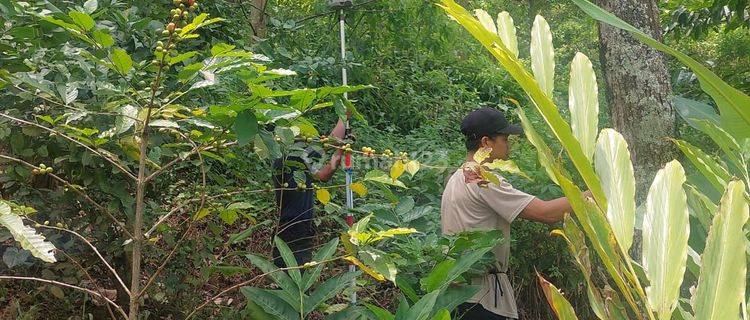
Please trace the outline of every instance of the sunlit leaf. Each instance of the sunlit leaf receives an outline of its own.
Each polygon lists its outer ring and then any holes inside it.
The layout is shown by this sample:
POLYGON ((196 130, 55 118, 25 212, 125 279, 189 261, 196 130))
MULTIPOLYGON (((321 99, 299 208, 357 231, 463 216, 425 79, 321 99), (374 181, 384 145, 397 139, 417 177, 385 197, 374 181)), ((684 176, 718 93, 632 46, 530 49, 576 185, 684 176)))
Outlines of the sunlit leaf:
POLYGON ((358 183, 354 183, 350 186, 353 192, 355 192, 358 196, 363 197, 368 194, 368 190, 367 188, 363 183, 357 182, 358 183))
POLYGON ((595 169, 601 180, 602 186, 607 197, 608 205, 606 214, 618 242, 624 252, 628 252, 632 243, 635 221, 635 181, 633 167, 627 143, 621 134, 612 129, 603 129, 600 134, 596 145, 595 164, 595 169))
POLYGON ((91 30, 95 26, 95 21, 87 14, 82 12, 76 11, 72 11, 68 13, 68 14, 75 24, 81 28, 82 30, 87 31, 91 30))
POLYGON ((54 256, 54 252, 56 248, 53 244, 45 240, 44 236, 38 233, 32 228, 24 225, 21 217, 12 212, 10 205, 3 201, 0 201, 0 225, 9 230, 13 238, 20 244, 23 249, 30 251, 32 255, 46 262, 51 263, 58 262, 54 256))
POLYGON ((125 50, 119 48, 115 48, 111 53, 110 57, 114 65, 115 70, 121 74, 125 75, 132 69, 133 63, 132 59, 125 50))
POLYGON ((385 276, 384 276, 373 269, 367 266, 354 256, 347 256, 343 258, 355 265, 369 275, 378 281, 385 281, 385 276))
POLYGON ((474 152, 473 159, 476 163, 481 164, 487 159, 488 159, 491 154, 492 150, 491 148, 481 148, 474 152))
POLYGON ((513 19, 508 12, 504 11, 499 13, 497 19, 497 32, 502 42, 508 50, 509 52, 513 54, 515 58, 518 58, 519 53, 517 36, 516 35, 516 31, 513 19))
POLYGON ((531 180, 531 178, 522 171, 520 169, 517 165, 513 160, 507 160, 497 159, 492 162, 483 164, 484 166, 492 170, 497 170, 508 173, 513 174, 519 175, 527 179, 531 180))
POLYGON ((731 176, 727 170, 715 160, 700 149, 685 141, 679 140, 672 140, 683 153, 686 157, 711 184, 719 193, 723 193, 726 185, 731 176))
POLYGON ((541 287, 550 306, 559 320, 576 320, 578 319, 572 306, 570 303, 556 287, 537 273, 538 280, 541 287))
POLYGON ((420 163, 416 160, 410 160, 410 161, 406 163, 405 168, 406 172, 408 172, 412 177, 419 171, 420 167, 420 163))
POLYGON ((329 203, 331 199, 331 195, 329 191, 327 189, 321 188, 316 190, 316 198, 324 205, 329 203))
POLYGON ((676 306, 680 288, 686 267, 688 237, 690 233, 686 194, 682 186, 686 180, 683 167, 676 160, 669 163, 662 169, 657 172, 646 199, 646 211, 643 222, 643 267, 651 284, 645 288, 650 308, 655 311, 660 319, 670 319, 676 306))
POLYGON ((485 11, 480 9, 477 9, 474 11, 477 18, 484 28, 493 33, 497 34, 497 29, 492 17, 485 11))
POLYGON ((596 142, 596 137, 598 130, 598 117, 599 113, 598 90, 597 82, 591 61, 583 54, 579 52, 576 55, 572 63, 570 73, 569 96, 569 106, 571 118, 571 127, 573 134, 578 140, 585 155, 591 161, 593 156, 596 142))
POLYGON ((531 33, 531 51, 532 69, 535 78, 544 93, 551 98, 554 90, 554 73, 555 69, 554 54, 554 50, 552 40, 552 34, 549 26, 546 20, 542 16, 537 15, 534 21, 531 33))
POLYGON ((392 165, 391 169, 390 170, 390 176, 394 181, 398 179, 405 171, 405 164, 403 160, 396 160, 392 165))
POLYGON ((721 200, 718 211, 715 215, 708 237, 706 247, 701 258, 701 270, 696 291, 692 303, 695 314, 695 319, 736 319, 738 315, 738 308, 745 298, 745 282, 747 270, 747 265, 745 251, 745 244, 747 240, 744 235, 743 227, 747 223, 749 211, 747 198, 744 191, 745 187, 743 183, 735 180, 729 183, 721 200))

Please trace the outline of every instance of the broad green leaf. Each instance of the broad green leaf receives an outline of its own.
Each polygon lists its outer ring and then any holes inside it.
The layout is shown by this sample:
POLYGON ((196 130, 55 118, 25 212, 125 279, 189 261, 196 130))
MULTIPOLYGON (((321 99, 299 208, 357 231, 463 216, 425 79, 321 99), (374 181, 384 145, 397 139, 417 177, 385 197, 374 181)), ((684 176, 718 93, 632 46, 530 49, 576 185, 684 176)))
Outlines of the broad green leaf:
POLYGON ((598 130, 598 117, 599 113, 598 90, 596 76, 591 62, 587 56, 579 52, 576 54, 571 66, 570 74, 569 93, 569 106, 571 118, 571 127, 573 134, 578 140, 585 155, 591 161, 593 156, 596 142, 596 137, 598 130))
POLYGON ((230 226, 234 224, 239 217, 238 211, 234 210, 222 210, 219 212, 219 216, 221 219, 223 221, 230 226))
POLYGON ((241 242, 251 236, 254 232, 263 227, 265 227, 271 224, 273 220, 267 220, 253 225, 241 232, 240 233, 230 234, 226 244, 236 244, 241 242))
POLYGON ((286 320, 299 320, 300 318, 299 314, 295 308, 282 298, 276 295, 276 291, 262 289, 253 287, 246 286, 240 288, 241 293, 249 300, 250 300, 262 307, 265 312, 286 320))
MULTIPOLYGON (((274 236, 274 243, 281 256, 283 260, 285 265, 290 268, 298 267, 297 261, 292 251, 288 246, 285 241, 278 237, 279 236, 274 236)), ((299 286, 301 279, 301 274, 299 269, 291 269, 287 271, 292 280, 299 286)))
POLYGON ((112 36, 102 29, 98 29, 92 32, 92 37, 96 43, 100 44, 103 48, 107 48, 110 47, 114 44, 114 40, 112 36))
POLYGON ((248 109, 238 113, 233 126, 239 145, 243 146, 250 142, 254 138, 258 131, 258 121, 253 110, 248 109))
POLYGON ((467 285, 457 286, 453 285, 447 287, 438 297, 436 301, 435 305, 448 310, 452 310, 462 303, 466 302, 478 292, 481 288, 481 286, 475 285, 467 285))
POLYGON ((623 251, 627 252, 632 244, 635 221, 636 206, 635 201, 635 178, 627 143, 621 134, 612 129, 603 129, 600 134, 596 145, 595 164, 596 171, 600 178, 608 203, 606 214, 617 240, 623 251))
POLYGON ((394 320, 394 315, 392 314, 387 310, 377 306, 367 303, 365 303, 366 308, 371 312, 377 317, 377 320, 394 320))
POLYGON ((507 11, 502 11, 504 12, 499 13, 497 19, 497 32, 503 44, 514 57, 518 58, 519 53, 517 36, 516 35, 516 30, 513 19, 507 11))
POLYGON ((578 319, 572 306, 570 303, 556 287, 537 273, 538 280, 541 287, 550 306, 559 320, 576 320, 578 319))
POLYGON ((678 161, 674 160, 657 172, 646 199, 646 210, 643 223, 643 267, 651 285, 645 288, 648 299, 649 307, 658 314, 659 319, 670 319, 677 304, 679 292, 686 266, 689 230, 689 215, 686 196, 683 185, 686 180, 684 170, 678 161))
POLYGON ((88 0, 84 3, 83 7, 88 14, 90 14, 96 11, 98 7, 98 1, 96 0, 88 0))
POLYGON ((415 320, 426 320, 430 315, 434 306, 440 291, 436 290, 425 295, 410 308, 404 319, 415 320))
POLYGON ((36 230, 23 224, 22 218, 18 215, 12 212, 10 205, 4 201, 0 201, 0 225, 9 230, 14 240, 18 242, 23 249, 30 251, 32 255, 46 262, 51 263, 58 262, 54 256, 54 252, 56 248, 53 244, 45 240, 44 236, 36 233, 36 230))
POLYGON ((600 206, 606 207, 606 200, 599 181, 591 164, 585 156, 580 145, 573 135, 569 125, 563 119, 554 103, 551 99, 529 73, 524 68, 524 64, 499 44, 499 38, 483 28, 479 22, 475 19, 462 7, 453 0, 442 0, 440 5, 448 14, 468 31, 498 60, 503 67, 519 84, 532 100, 534 106, 560 142, 589 189, 600 206))
POLYGON ((719 193, 723 193, 727 182, 731 177, 725 168, 700 149, 685 141, 679 140, 673 140, 673 141, 688 159, 712 185, 719 193))
POLYGON ((720 116, 715 112, 713 107, 704 103, 678 96, 673 99, 673 104, 678 113, 687 123, 696 128, 695 120, 706 120, 716 125, 720 125, 720 116))
POLYGON ((323 269, 325 264, 320 262, 325 260, 330 259, 336 251, 339 243, 339 238, 335 237, 324 245, 317 251, 313 257, 311 262, 317 262, 317 265, 311 269, 306 270, 303 275, 302 280, 300 286, 303 292, 308 290, 318 279, 323 269))
POLYGON ((745 187, 741 181, 731 181, 728 185, 720 203, 719 209, 715 215, 708 237, 706 248, 701 257, 701 271, 692 305, 695 312, 695 319, 737 319, 739 312, 739 308, 745 297, 745 283, 747 268, 746 255, 741 253, 745 251, 745 244, 746 240, 743 229, 748 220, 748 201, 744 193, 745 187))
POLYGON ((82 12, 76 11, 72 11, 68 13, 68 14, 75 24, 79 27, 84 31, 88 31, 92 29, 95 25, 95 21, 87 14, 82 12))
POLYGON ((403 160, 396 160, 392 165, 390 171, 390 176, 395 182, 405 171, 405 164, 403 160))
POLYGON ((454 266, 456 261, 452 259, 447 259, 438 263, 426 277, 420 279, 420 283, 424 291, 429 292, 433 291, 438 289, 446 283, 445 279, 446 280, 451 270, 454 266))
POLYGON ((119 73, 123 75, 127 74, 132 68, 133 62, 131 58, 125 50, 119 48, 115 48, 111 53, 110 58, 114 65, 114 69, 119 73))
POLYGON ((257 320, 282 320, 268 313, 260 306, 252 300, 248 300, 245 307, 243 311, 250 319, 257 320))
POLYGON ((317 286, 307 299, 305 299, 303 313, 307 314, 314 310, 319 305, 332 298, 341 291, 352 283, 352 280, 358 276, 361 272, 348 272, 329 279, 323 283, 317 286))
MULTIPOLYGON (((727 156, 732 163, 738 168, 742 170, 748 170, 742 155, 742 149, 735 139, 715 123, 704 119, 693 119, 693 125, 711 138, 727 156)), ((748 174, 745 171, 744 174, 748 174)))
POLYGON ((329 191, 326 189, 322 188, 316 190, 316 197, 318 201, 325 205, 329 203, 331 199, 331 195, 329 191))
POLYGON ((451 320, 451 316, 450 311, 444 308, 436 312, 433 318, 435 320, 451 320))
POLYGON ((554 50, 552 40, 552 34, 549 26, 547 22, 541 15, 536 15, 531 32, 531 65, 534 76, 542 91, 550 98, 553 96, 555 63, 554 60, 554 50))
POLYGON ((492 17, 484 10, 478 9, 474 11, 477 18, 482 25, 486 30, 495 34, 497 34, 497 29, 492 17))
MULTIPOLYGON (((298 294, 299 288, 296 283, 292 280, 286 272, 278 271, 274 271, 279 268, 269 261, 262 257, 254 254, 247 254, 245 257, 255 266, 259 268, 263 273, 267 273, 270 278, 280 287, 285 291, 298 294)), ((296 295, 294 298, 298 298, 296 295)))
POLYGON ((734 88, 722 80, 718 76, 689 56, 659 42, 650 37, 643 32, 608 12, 586 0, 573 0, 573 2, 590 16, 595 19, 626 31, 642 42, 660 51, 672 55, 692 70, 700 82, 701 88, 713 98, 720 110, 722 127, 739 141, 750 137, 750 96, 734 88))

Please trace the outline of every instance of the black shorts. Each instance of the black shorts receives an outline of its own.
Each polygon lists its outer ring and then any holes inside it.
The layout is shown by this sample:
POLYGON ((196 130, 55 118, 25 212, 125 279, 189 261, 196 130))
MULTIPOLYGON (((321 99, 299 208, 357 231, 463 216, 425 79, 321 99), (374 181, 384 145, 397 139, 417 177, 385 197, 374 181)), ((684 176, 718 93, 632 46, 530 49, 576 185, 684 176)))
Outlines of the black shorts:
MULTIPOLYGON (((311 219, 300 220, 298 219, 290 219, 282 217, 279 222, 279 226, 275 233, 276 236, 285 241, 293 253, 298 265, 311 261, 315 235, 315 230, 311 219)), ((274 263, 277 267, 282 268, 286 266, 277 248, 274 245, 273 255, 274 263)))
POLYGON ((495 314, 485 309, 481 304, 469 303, 463 303, 454 310, 452 315, 452 319, 461 320, 509 320, 512 318, 509 318, 495 314))

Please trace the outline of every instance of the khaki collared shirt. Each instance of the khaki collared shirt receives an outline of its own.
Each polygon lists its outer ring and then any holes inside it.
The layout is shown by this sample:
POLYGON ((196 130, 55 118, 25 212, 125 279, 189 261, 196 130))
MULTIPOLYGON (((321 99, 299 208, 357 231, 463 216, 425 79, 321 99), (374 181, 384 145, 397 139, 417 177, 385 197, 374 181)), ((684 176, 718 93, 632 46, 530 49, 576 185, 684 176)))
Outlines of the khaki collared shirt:
POLYGON ((476 183, 467 183, 462 169, 460 168, 450 178, 442 195, 441 212, 442 234, 452 234, 464 231, 475 230, 502 230, 504 235, 503 242, 492 249, 496 257, 497 274, 489 274, 480 278, 472 279, 472 284, 481 285, 482 289, 468 302, 479 303, 486 309, 503 317, 518 318, 516 304, 512 288, 506 274, 508 267, 508 260, 510 248, 510 225, 520 213, 535 197, 515 189, 504 178, 500 177, 501 185, 490 184, 485 187, 481 187, 476 183))

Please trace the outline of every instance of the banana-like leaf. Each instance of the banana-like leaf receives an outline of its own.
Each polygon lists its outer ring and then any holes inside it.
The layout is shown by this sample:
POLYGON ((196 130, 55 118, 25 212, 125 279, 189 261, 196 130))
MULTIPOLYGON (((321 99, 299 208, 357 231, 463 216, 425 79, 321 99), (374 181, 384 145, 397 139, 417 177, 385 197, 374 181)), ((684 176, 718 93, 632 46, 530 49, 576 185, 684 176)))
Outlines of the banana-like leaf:
POLYGON ((728 171, 722 166, 699 148, 685 141, 679 140, 672 140, 690 161, 711 184, 719 193, 723 193, 727 183, 731 177, 728 171))
POLYGON ((551 30, 546 20, 541 15, 537 15, 532 26, 531 37, 531 44, 530 48, 532 64, 531 65, 536 80, 542 90, 548 97, 552 98, 554 87, 554 73, 555 69, 554 52, 551 30))
POLYGON ((249 300, 251 300, 262 308, 266 312, 282 319, 295 320, 300 319, 299 313, 295 308, 282 298, 277 295, 281 290, 269 290, 246 286, 240 288, 241 293, 249 300))
POLYGON ((594 152, 598 127, 599 104, 598 97, 598 89, 596 77, 592 64, 587 56, 579 52, 575 56, 570 68, 569 99, 569 107, 571 118, 571 127, 573 134, 578 140, 585 155, 591 162, 594 152))
POLYGON ((745 298, 746 260, 746 255, 740 253, 745 250, 745 239, 743 228, 747 222, 749 213, 748 202, 744 194, 745 186, 741 181, 730 181, 722 198, 718 211, 715 215, 708 237, 706 248, 701 258, 701 270, 697 288, 693 301, 693 308, 695 312, 695 319, 736 319, 740 312, 739 308, 745 298))
POLYGON ((581 146, 573 135, 570 127, 561 116, 557 107, 528 71, 524 68, 524 64, 505 48, 498 36, 488 31, 462 7, 453 0, 442 0, 439 6, 445 10, 447 14, 459 23, 481 43, 500 63, 503 67, 518 83, 532 100, 533 104, 550 128, 552 132, 562 145, 587 186, 591 191, 598 205, 606 208, 606 199, 597 176, 594 172, 593 167, 583 153, 581 146))
POLYGON ((518 58, 519 55, 518 42, 516 34, 516 30, 513 19, 508 12, 504 11, 499 13, 497 19, 497 33, 505 47, 512 53, 515 58, 518 58))
POLYGON ((727 156, 729 160, 747 176, 747 167, 746 162, 742 155, 742 149, 735 139, 723 129, 711 121, 698 119, 694 119, 693 122, 694 126, 710 137, 727 156))
POLYGON ((606 214, 617 240, 623 251, 627 252, 632 244, 636 210, 635 199, 635 178, 627 143, 620 133, 612 129, 603 129, 600 134, 596 145, 595 168, 601 180, 602 186, 607 197, 608 205, 606 214))
POLYGON ((559 236, 565 240, 572 255, 578 267, 581 271, 586 282, 587 295, 589 300, 589 305, 598 318, 603 320, 613 318, 607 315, 607 313, 603 298, 599 289, 593 281, 592 276, 591 263, 589 257, 589 252, 585 242, 584 234, 570 215, 566 215, 564 221, 563 230, 553 230, 551 234, 559 236))
POLYGON ((352 280, 357 277, 360 273, 359 271, 355 272, 347 272, 333 278, 329 279, 316 287, 314 291, 310 295, 304 302, 303 314, 307 314, 311 312, 319 305, 332 298, 345 288, 351 284, 352 280))
POLYGON ((484 27, 489 31, 497 35, 497 31, 495 23, 492 18, 485 10, 477 9, 476 8, 475 13, 475 14, 477 18, 483 26, 484 27))
POLYGON ((8 229, 15 240, 20 244, 23 249, 30 251, 32 255, 46 262, 51 263, 58 262, 54 256, 54 251, 56 248, 53 244, 45 240, 45 237, 39 234, 32 228, 24 225, 21 217, 12 212, 11 207, 3 201, 0 201, 0 225, 8 229))
POLYGON ((689 230, 689 214, 687 206, 687 200, 683 185, 686 180, 684 170, 680 163, 674 160, 658 171, 649 190, 646 201, 646 211, 643 223, 643 266, 651 285, 646 288, 649 307, 656 312, 658 318, 668 320, 676 307, 679 292, 686 266, 689 230))
POLYGON ((713 98, 720 111, 722 127, 739 141, 742 141, 750 136, 750 96, 732 87, 707 68, 683 53, 657 41, 638 29, 592 3, 586 0, 573 0, 573 2, 590 16, 599 21, 627 31, 637 39, 658 50, 673 56, 691 69, 697 77, 703 90, 713 98))
POLYGON ((574 310, 571 304, 555 286, 545 279, 537 272, 538 281, 543 291, 550 306, 559 320, 578 320, 574 310))

